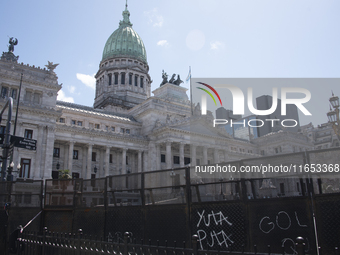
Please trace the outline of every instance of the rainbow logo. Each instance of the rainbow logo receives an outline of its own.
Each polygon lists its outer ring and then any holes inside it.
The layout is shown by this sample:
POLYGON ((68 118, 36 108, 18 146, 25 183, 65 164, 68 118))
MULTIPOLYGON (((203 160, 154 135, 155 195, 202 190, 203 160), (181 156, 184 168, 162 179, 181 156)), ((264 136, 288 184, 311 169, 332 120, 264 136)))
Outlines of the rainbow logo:
MULTIPOLYGON (((218 98, 221 105, 222 107, 222 102, 220 97, 219 95, 213 87, 205 83, 200 82, 196 82, 198 83, 205 86, 210 89, 210 90, 214 92, 214 93, 217 97, 218 98)), ((206 89, 200 87, 196 87, 199 89, 204 91, 208 94, 210 95, 214 102, 217 107, 216 99, 215 101, 215 99, 211 92, 210 92, 206 89)))

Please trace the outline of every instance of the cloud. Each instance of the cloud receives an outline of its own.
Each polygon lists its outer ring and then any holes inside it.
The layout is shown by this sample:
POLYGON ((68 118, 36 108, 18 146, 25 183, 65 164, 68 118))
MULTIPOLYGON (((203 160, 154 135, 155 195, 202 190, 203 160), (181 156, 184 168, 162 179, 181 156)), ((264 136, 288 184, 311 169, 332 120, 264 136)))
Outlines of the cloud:
POLYGON ((81 81, 84 84, 89 87, 93 89, 95 89, 96 79, 95 81, 94 75, 89 75, 77 73, 76 75, 77 79, 81 81))
POLYGON ((66 102, 74 103, 74 101, 73 97, 66 97, 65 93, 61 90, 58 92, 57 100, 63 101, 66 102))
POLYGON ((155 8, 149 11, 145 11, 144 14, 146 16, 149 18, 149 24, 151 24, 155 27, 162 27, 163 23, 164 20, 162 15, 159 14, 157 8, 155 8))
POLYGON ((68 91, 71 93, 75 93, 76 87, 74 86, 68 86, 68 91))
POLYGON ((210 49, 213 50, 218 50, 223 49, 225 48, 225 44, 224 43, 219 41, 214 41, 216 42, 211 42, 210 45, 210 49))
POLYGON ((168 40, 161 40, 157 42, 157 45, 160 46, 167 46, 170 44, 166 41, 168 40))

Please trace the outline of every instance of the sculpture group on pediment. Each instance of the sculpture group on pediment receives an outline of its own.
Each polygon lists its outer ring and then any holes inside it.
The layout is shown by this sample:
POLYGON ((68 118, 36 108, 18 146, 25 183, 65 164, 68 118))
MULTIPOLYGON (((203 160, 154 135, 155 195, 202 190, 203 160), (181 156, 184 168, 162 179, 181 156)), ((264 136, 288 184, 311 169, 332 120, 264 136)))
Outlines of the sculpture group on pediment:
POLYGON ((164 84, 168 83, 179 86, 179 85, 184 82, 180 79, 180 77, 179 73, 177 76, 177 80, 176 78, 175 80, 176 74, 173 74, 170 80, 168 82, 168 74, 162 70, 162 79, 163 79, 161 84, 159 85, 161 86, 166 85, 164 84))

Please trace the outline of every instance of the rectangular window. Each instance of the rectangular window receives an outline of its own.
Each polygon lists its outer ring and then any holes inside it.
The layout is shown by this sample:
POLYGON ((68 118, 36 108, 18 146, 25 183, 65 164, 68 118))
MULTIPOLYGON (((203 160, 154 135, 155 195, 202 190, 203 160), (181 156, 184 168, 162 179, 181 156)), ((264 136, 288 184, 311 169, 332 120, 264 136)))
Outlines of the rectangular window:
POLYGON ((78 159, 78 150, 73 150, 73 159, 78 159))
POLYGON ((108 74, 109 82, 108 86, 109 85, 112 85, 112 74, 108 74))
POLYGON ((108 131, 109 127, 107 126, 105 126, 105 130, 108 131))
POLYGON ((39 104, 40 102, 40 94, 38 93, 34 93, 33 96, 33 103, 35 104, 39 104))
POLYGON ((27 129, 25 129, 24 138, 31 139, 32 139, 33 135, 33 130, 27 129))
POLYGON ((93 123, 89 123, 89 128, 93 128, 93 123))
POLYGON ((115 127, 111 127, 111 131, 114 132, 115 132, 115 127))
POLYGON ((285 190, 284 183, 280 183, 280 191, 281 195, 284 195, 285 194, 285 190))
POLYGON ((110 154, 109 157, 109 163, 112 163, 113 162, 112 158, 112 154, 110 154))
POLYGON ((121 84, 125 85, 125 73, 121 73, 121 84))
POLYGON ((117 85, 118 83, 118 73, 115 73, 114 76, 115 79, 114 84, 117 85))
POLYGON ((135 75, 135 82, 134 86, 138 86, 138 77, 139 76, 135 75))
POLYGON ((191 163, 191 158, 185 157, 184 158, 184 164, 187 165, 191 163))
POLYGON ((60 153, 60 148, 55 148, 57 147, 54 148, 53 157, 59 157, 60 153))
POLYGON ((121 128, 120 131, 121 133, 125 133, 125 129, 123 128, 121 128))
POLYGON ((179 156, 174 156, 173 159, 173 163, 176 164, 180 164, 180 160, 179 156))
POLYGON ((30 169, 31 159, 26 159, 22 158, 21 161, 21 166, 19 176, 21 178, 29 178, 30 176, 30 169))
POLYGON ((59 121, 61 123, 65 123, 65 118, 60 118, 59 121))
POLYGON ((165 163, 166 162, 166 158, 164 154, 161 154, 161 163, 165 163))
POLYGON ((133 75, 131 74, 129 74, 129 85, 132 85, 132 79, 133 75))
POLYGON ((140 78, 140 86, 142 89, 144 84, 143 83, 143 79, 145 78, 141 77, 140 78))
POLYGON ((2 87, 1 92, 1 96, 2 98, 6 98, 7 97, 8 89, 7 87, 2 87))
POLYGON ((78 121, 77 124, 78 126, 82 126, 83 125, 82 121, 78 121))
POLYGON ((126 165, 128 165, 128 156, 126 156, 126 165))
POLYGON ((130 129, 126 129, 125 132, 126 134, 130 134, 130 129))
POLYGON ((26 91, 25 100, 25 101, 30 102, 31 102, 32 92, 28 91, 26 91))
POLYGON ((72 172, 72 179, 79 179, 80 176, 79 173, 75 172, 72 172))
POLYGON ((71 120, 71 124, 74 125, 76 125, 76 120, 71 120))
POLYGON ((17 89, 12 89, 11 97, 15 100, 17 99, 17 89))
POLYGON ((92 161, 96 161, 96 152, 92 152, 92 161))
POLYGON ((100 128, 100 125, 99 124, 95 124, 95 128, 98 129, 100 128))

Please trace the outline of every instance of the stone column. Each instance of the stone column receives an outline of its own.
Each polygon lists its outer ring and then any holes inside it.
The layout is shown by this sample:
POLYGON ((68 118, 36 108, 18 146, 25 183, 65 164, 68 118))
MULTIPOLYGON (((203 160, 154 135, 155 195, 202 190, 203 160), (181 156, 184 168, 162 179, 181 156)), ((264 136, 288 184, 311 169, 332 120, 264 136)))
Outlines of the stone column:
POLYGON ((167 169, 171 169, 172 167, 171 148, 171 143, 172 142, 168 141, 166 143, 166 165, 167 169))
POLYGON ((91 179, 92 163, 92 150, 93 144, 88 144, 87 160, 87 164, 86 179, 91 179))
MULTIPOLYGON (((43 135, 44 128, 42 125, 38 125, 37 145, 36 150, 37 155, 36 153, 35 169, 31 168, 31 174, 30 178, 34 179, 35 176, 40 177, 41 175, 41 171, 43 171, 42 166, 42 161, 44 150, 42 142, 44 140, 42 139, 43 135)), ((17 150, 15 157, 16 156, 18 162, 18 152, 17 150)), ((54 148, 54 140, 53 142, 53 150, 54 148)), ((15 167, 17 166, 19 162, 16 165, 15 163, 15 167)), ((19 132, 16 134, 20 134, 19 132)))
POLYGON ((126 174, 127 173, 126 168, 126 156, 127 148, 123 148, 122 151, 122 174, 126 174))
POLYGON ((138 172, 142 172, 142 151, 140 150, 138 150, 138 155, 137 170, 138 172))
POLYGON ((184 145, 186 145, 182 142, 181 141, 179 146, 180 162, 180 167, 184 167, 184 145))
POLYGON ((54 145, 55 133, 54 135, 55 127, 53 126, 47 126, 46 139, 46 147, 44 152, 45 156, 45 163, 44 167, 41 172, 41 177, 44 179, 51 179, 52 175, 52 169, 53 153, 54 145))
POLYGON ((226 149, 224 152, 224 162, 227 162, 228 160, 228 152, 226 149))
POLYGON ((155 159, 156 155, 157 157, 156 152, 155 144, 154 142, 150 142, 148 146, 148 161, 147 163, 148 167, 148 171, 156 170, 157 165, 157 161, 155 159))
POLYGON ((208 164, 207 153, 208 148, 205 146, 203 146, 203 165, 207 165, 208 164))
POLYGON ((70 171, 70 175, 72 172, 72 168, 73 158, 74 142, 75 141, 70 141, 69 144, 69 150, 68 165, 68 170, 70 171))
POLYGON ((118 150, 116 150, 116 174, 121 174, 120 169, 120 159, 119 155, 120 151, 118 150))
POLYGON ((106 147, 105 158, 105 176, 104 174, 105 178, 107 176, 109 176, 110 162, 109 164, 110 154, 110 147, 108 146, 106 147))
POLYGON ((197 165, 196 164, 196 150, 197 146, 194 144, 192 144, 191 147, 191 161, 190 165, 193 166, 197 165))
POLYGON ((216 148, 214 148, 214 162, 215 164, 220 163, 219 160, 219 150, 216 148))
POLYGON ((161 168, 161 157, 160 148, 160 144, 156 144, 155 149, 156 147, 156 170, 160 170, 161 168))
POLYGON ((143 168, 142 170, 143 172, 148 171, 148 153, 149 152, 145 151, 142 153, 144 154, 143 157, 143 168))
POLYGON ((87 157, 86 146, 82 146, 82 173, 80 177, 81 178, 87 179, 86 178, 87 162, 87 157))

